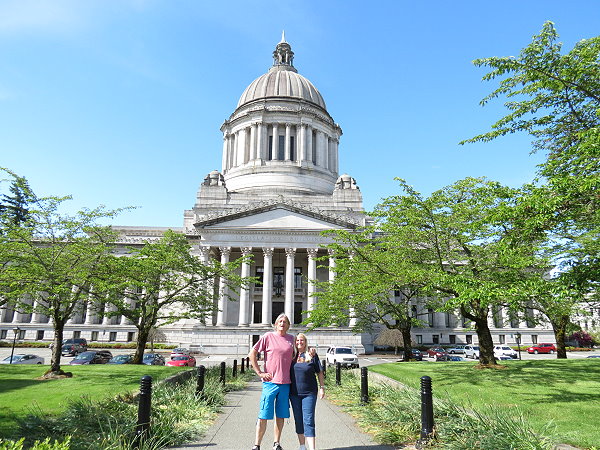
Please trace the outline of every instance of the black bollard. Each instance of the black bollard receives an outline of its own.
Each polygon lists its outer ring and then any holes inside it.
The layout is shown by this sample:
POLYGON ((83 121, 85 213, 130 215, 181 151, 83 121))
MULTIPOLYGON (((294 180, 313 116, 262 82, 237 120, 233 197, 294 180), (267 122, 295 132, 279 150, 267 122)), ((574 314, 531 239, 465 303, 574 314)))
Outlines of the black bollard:
POLYGON ((225 385, 226 375, 225 370, 226 372, 226 364, 224 361, 220 363, 220 376, 219 380, 221 384, 222 383, 223 387, 225 385))
POLYGON ((341 385, 341 363, 337 362, 336 365, 336 385, 341 385))
MULTIPOLYGON (((232 372, 232 376, 234 379, 237 375, 237 360, 236 358, 233 362, 232 372)), ((242 363, 242 368, 243 366, 243 361, 242 363)))
POLYGON ((250 359, 248 356, 246 359, 246 368, 249 369, 250 369, 250 359))
POLYGON ((368 371, 367 367, 362 367, 361 370, 361 403, 365 404, 369 403, 368 382, 368 371))
POLYGON ((432 389, 432 385, 431 378, 427 376, 423 376, 421 379, 421 417, 422 425, 419 443, 426 444, 433 436, 434 421, 433 412, 432 389))
POLYGON ((240 373, 243 374, 245 373, 245 358, 242 358, 241 362, 240 373))
POLYGON ((203 393, 205 381, 205 374, 206 370, 205 366, 201 365, 199 367, 198 365, 197 380, 196 395, 202 395, 203 393))
POLYGON ((141 378, 138 411, 138 416, 134 446, 139 448, 139 443, 148 436, 150 429, 151 402, 152 388, 152 376, 146 375, 141 378))

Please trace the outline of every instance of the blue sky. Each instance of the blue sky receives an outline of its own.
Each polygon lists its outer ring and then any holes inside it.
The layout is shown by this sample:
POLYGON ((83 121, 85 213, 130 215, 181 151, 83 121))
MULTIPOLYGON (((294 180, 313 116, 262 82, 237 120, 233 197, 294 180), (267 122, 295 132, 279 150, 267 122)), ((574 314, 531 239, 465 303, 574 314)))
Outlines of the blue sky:
POLYGON ((231 115, 244 88, 271 67, 273 51, 284 28, 295 55, 295 67, 321 91, 331 115, 344 131, 340 145, 340 170, 355 177, 364 197, 365 208, 372 209, 382 198, 399 192, 394 177, 401 177, 426 194, 467 176, 484 176, 514 187, 531 180, 542 155, 531 156, 528 136, 509 136, 488 144, 459 146, 459 141, 484 131, 504 113, 501 100, 483 108, 478 103, 496 85, 480 81, 484 72, 470 63, 477 57, 517 55, 547 19, 554 21, 566 50, 579 40, 600 34, 600 5, 599 1, 506 0, 502 2, 472 1, 247 1, 218 2, 150 0, 47 0, 1 0, 0 5, 0 164, 26 177, 38 195, 74 195, 69 208, 139 206, 114 220, 118 225, 182 226, 183 210, 192 208, 198 186, 208 172, 220 168, 222 144, 221 123, 231 115))

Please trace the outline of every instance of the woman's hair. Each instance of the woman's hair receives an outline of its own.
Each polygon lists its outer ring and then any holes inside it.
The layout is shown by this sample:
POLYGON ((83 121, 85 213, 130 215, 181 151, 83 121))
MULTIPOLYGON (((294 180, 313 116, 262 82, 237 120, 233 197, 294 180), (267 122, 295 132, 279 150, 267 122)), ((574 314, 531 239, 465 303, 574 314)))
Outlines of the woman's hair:
POLYGON ((278 315, 274 322, 274 323, 273 327, 276 328, 276 325, 278 321, 282 318, 285 318, 287 321, 289 326, 290 324, 291 326, 291 322, 289 318, 285 313, 282 313, 278 315))
MULTIPOLYGON (((298 333, 295 337, 295 342, 299 337, 304 338, 305 344, 305 352, 304 350, 305 355, 304 360, 305 358, 305 362, 310 362, 312 358, 309 353, 308 350, 308 340, 305 334, 301 333, 298 333)), ((294 344, 295 354, 296 355, 298 351, 296 344, 294 344)))

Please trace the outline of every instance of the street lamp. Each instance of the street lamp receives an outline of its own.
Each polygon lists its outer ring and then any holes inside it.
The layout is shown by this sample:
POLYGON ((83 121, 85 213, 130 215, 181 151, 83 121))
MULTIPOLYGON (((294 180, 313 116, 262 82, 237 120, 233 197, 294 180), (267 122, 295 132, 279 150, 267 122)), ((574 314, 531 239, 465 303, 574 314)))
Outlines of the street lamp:
POLYGON ((521 339, 521 335, 518 331, 515 335, 515 338, 518 345, 518 352, 519 360, 521 360, 521 352, 520 347, 521 339))
POLYGON ((13 329, 14 333, 14 335, 12 347, 10 360, 9 364, 12 364, 13 361, 14 351, 16 343, 17 336, 20 331, 20 329, 19 327, 15 327, 17 328, 13 329))

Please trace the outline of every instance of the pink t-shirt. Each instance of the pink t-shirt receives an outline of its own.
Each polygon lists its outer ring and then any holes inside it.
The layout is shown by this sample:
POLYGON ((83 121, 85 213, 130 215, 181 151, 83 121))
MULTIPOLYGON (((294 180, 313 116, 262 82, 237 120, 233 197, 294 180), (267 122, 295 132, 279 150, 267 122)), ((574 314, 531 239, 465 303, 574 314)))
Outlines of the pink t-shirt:
POLYGON ((275 332, 270 332, 263 335, 252 348, 258 352, 264 352, 264 360, 265 366, 263 371, 273 374, 271 382, 277 384, 291 384, 290 373, 290 369, 293 356, 294 337, 289 334, 282 336, 275 332))

